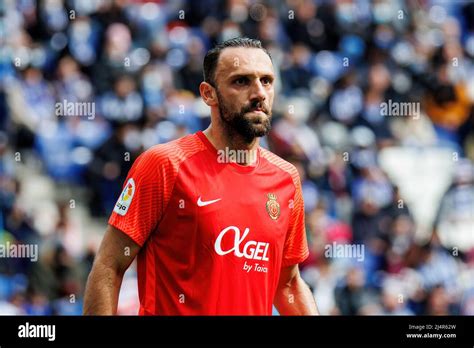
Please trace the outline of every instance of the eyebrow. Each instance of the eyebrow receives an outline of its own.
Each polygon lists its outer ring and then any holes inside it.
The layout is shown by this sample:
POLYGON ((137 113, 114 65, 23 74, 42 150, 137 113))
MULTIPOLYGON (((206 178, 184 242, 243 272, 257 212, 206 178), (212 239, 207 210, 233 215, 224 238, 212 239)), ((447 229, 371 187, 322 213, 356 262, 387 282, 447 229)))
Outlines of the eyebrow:
POLYGON ((237 78, 246 77, 255 77, 260 76, 260 78, 264 77, 269 78, 273 80, 275 79, 275 75, 273 73, 267 72, 266 73, 262 73, 262 75, 257 74, 253 73, 234 73, 229 75, 227 79, 230 80, 237 78))

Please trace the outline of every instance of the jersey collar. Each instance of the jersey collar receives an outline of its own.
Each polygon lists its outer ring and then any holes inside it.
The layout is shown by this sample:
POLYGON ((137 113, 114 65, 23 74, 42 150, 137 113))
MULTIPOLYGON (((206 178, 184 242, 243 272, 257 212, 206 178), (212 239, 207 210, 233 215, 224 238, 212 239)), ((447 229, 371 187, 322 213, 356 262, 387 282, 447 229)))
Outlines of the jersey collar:
MULTIPOLYGON (((235 162, 229 162, 223 163, 223 165, 230 166, 233 170, 243 174, 250 173, 257 169, 260 162, 260 158, 261 154, 260 149, 260 145, 257 149, 257 158, 254 164, 250 165, 242 165, 235 162)), ((214 154, 216 158, 217 163, 218 151, 201 130, 195 133, 199 138, 209 150, 214 154)))

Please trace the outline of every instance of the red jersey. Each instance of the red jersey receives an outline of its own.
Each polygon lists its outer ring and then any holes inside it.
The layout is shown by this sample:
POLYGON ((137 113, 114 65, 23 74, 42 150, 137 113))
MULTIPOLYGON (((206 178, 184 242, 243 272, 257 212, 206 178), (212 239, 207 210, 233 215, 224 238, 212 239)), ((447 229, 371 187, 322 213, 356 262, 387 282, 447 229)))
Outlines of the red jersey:
POLYGON ((296 168, 269 151, 258 147, 255 165, 243 166, 237 163, 219 160, 219 153, 201 131, 168 143, 154 146, 138 157, 131 169, 125 182, 124 189, 109 220, 109 224, 122 231, 142 247, 137 258, 137 266, 140 306, 139 315, 271 315, 273 299, 278 282, 281 267, 300 263, 309 256, 304 225, 304 211, 300 180, 296 168))

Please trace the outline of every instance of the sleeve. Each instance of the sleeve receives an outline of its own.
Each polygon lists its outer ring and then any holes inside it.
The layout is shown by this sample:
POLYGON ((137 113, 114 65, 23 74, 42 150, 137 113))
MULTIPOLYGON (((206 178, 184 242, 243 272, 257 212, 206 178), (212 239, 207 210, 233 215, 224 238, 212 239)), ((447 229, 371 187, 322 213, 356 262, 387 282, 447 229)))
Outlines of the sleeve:
POLYGON ((118 198, 113 211, 109 219, 109 224, 125 233, 139 245, 143 245, 153 230, 155 229, 163 214, 165 185, 168 182, 164 176, 168 173, 164 170, 165 162, 160 160, 159 156, 155 152, 148 150, 138 157, 129 172, 124 184, 122 192, 118 198))
POLYGON ((289 266, 303 262, 308 257, 309 253, 305 228, 305 218, 304 205, 300 180, 298 175, 296 176, 294 200, 292 205, 289 227, 286 237, 283 254, 282 266, 284 267, 289 266))

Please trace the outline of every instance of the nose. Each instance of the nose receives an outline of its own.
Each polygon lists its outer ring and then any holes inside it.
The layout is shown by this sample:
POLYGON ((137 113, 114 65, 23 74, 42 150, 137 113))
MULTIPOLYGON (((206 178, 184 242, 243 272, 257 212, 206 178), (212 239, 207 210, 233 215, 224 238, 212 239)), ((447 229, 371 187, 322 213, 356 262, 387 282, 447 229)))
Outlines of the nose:
POLYGON ((252 88, 250 98, 250 100, 254 100, 263 101, 266 99, 267 95, 265 88, 262 84, 260 80, 256 79, 254 83, 252 84, 252 88))

